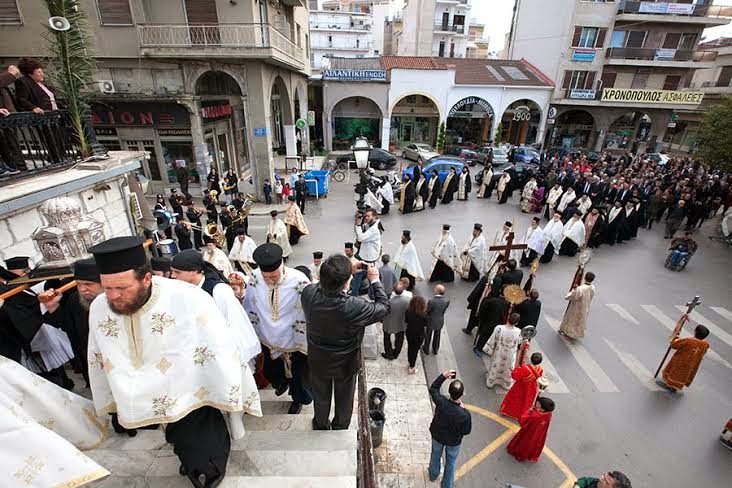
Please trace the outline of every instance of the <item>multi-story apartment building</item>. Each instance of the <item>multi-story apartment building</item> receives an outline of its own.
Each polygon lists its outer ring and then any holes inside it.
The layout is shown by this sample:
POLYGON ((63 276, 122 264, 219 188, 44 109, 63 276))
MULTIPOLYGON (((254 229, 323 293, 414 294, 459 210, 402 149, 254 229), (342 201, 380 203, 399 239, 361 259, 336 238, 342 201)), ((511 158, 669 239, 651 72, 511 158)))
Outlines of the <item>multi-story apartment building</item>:
POLYGON ((402 15, 402 25, 400 30, 394 29, 394 38, 392 42, 392 50, 395 54, 403 56, 421 56, 452 57, 465 58, 468 41, 470 9, 470 0, 406 0, 402 15))
MULTIPOLYGON (((147 150, 151 156, 144 164, 144 172, 156 193, 176 184, 175 166, 186 165, 193 181, 192 188, 206 185, 206 174, 214 167, 221 173, 231 167, 240 173, 249 168, 256 184, 273 175, 273 152, 295 156, 299 144, 307 144, 307 130, 297 137, 295 121, 307 112, 307 79, 310 71, 308 5, 304 0, 79 0, 79 6, 87 13, 92 41, 89 48, 98 65, 93 106, 94 122, 100 141, 110 149, 147 150)), ((42 57, 45 53, 43 39, 50 14, 41 1, 0 0, 0 60, 5 66, 16 63, 20 56, 42 57)), ((47 74, 53 79, 52 66, 47 74)))
POLYGON ((466 47, 466 58, 483 59, 489 58, 489 46, 490 38, 484 36, 484 24, 471 20, 469 24, 469 28, 468 41, 466 47))
POLYGON ((569 146, 622 151, 629 150, 660 149, 666 132, 682 114, 699 110, 705 93, 690 88, 695 70, 713 67, 717 52, 698 48, 704 28, 728 24, 732 8, 687 1, 667 2, 592 0, 516 0, 508 54, 513 59, 525 58, 556 80, 545 146, 569 146))
POLYGON ((389 15, 391 0, 310 0, 311 63, 314 70, 329 69, 328 57, 346 57, 361 58, 382 54, 384 49, 384 21, 389 15))

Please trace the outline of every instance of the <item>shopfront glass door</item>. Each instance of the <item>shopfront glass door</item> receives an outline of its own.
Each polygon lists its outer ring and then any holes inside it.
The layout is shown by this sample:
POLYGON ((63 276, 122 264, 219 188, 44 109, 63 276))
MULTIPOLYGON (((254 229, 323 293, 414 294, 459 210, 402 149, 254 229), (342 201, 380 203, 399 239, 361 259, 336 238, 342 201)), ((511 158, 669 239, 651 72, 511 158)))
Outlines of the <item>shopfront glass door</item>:
POLYGON ((233 158, 234 152, 232 145, 233 141, 229 133, 230 124, 226 120, 207 127, 205 133, 205 142, 207 146, 209 154, 212 156, 213 160, 212 166, 215 166, 221 178, 231 166, 236 172, 237 168, 236 162, 233 158))
POLYGON ((121 142, 122 149, 129 151, 148 151, 150 155, 150 159, 143 160, 142 164, 144 176, 150 180, 157 183, 163 183, 157 157, 157 153, 154 140, 123 140, 121 142))

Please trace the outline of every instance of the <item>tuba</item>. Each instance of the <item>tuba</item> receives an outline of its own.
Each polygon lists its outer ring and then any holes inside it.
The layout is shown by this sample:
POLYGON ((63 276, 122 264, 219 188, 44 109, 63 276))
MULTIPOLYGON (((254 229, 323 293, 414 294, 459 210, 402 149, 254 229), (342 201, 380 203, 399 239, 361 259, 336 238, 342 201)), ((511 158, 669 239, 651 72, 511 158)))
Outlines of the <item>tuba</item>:
POLYGON ((216 223, 211 223, 206 226, 205 230, 203 230, 203 234, 214 240, 218 247, 223 247, 226 241, 225 236, 220 230, 216 223))

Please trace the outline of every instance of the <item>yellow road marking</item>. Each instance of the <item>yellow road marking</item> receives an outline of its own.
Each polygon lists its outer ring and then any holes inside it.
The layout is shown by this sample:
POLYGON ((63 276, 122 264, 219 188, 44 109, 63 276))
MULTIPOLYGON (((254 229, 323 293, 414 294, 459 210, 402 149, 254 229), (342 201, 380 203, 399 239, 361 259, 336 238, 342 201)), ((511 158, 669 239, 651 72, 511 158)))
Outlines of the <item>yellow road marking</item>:
MULTIPOLYGON (((466 474, 495 451, 499 447, 515 434, 520 428, 517 424, 506 419, 494 413, 474 405, 466 404, 463 406, 469 410, 494 421, 504 426, 507 430, 478 453, 457 469, 455 473, 455 481, 466 474)), ((577 478, 566 464, 549 448, 545 446, 542 452, 549 458, 566 477, 559 488, 571 488, 574 482, 577 478)))

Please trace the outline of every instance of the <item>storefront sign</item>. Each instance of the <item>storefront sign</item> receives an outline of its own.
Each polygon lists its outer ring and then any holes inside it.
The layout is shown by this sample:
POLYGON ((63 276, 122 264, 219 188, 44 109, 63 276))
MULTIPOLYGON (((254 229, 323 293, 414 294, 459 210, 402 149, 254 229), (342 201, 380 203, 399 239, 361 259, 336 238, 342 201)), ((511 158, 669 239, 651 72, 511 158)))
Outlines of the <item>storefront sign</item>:
POLYGON ((676 122, 669 122, 667 125, 668 128, 675 128, 677 124, 676 122))
POLYGON ((324 70, 322 76, 322 80, 339 81, 386 81, 386 71, 382 70, 363 70, 341 69, 337 69, 333 70, 324 70))
POLYGON ((117 130, 114 128, 109 128, 95 127, 94 130, 97 136, 117 137, 117 130))
POLYGON ((254 128, 254 136, 257 137, 266 137, 268 133, 268 129, 266 128, 254 128))
POLYGON ((96 126, 141 127, 190 127, 190 115, 184 106, 173 103, 104 103, 93 103, 91 107, 92 111, 92 124, 96 126))
POLYGON ((639 6, 639 13, 648 13, 663 14, 667 13, 668 6, 669 4, 665 2, 641 2, 639 6))
POLYGON ((233 113, 233 107, 226 101, 222 102, 202 102, 201 114, 204 120, 209 121, 231 117, 233 113))
POLYGON ((489 117, 493 117, 494 113, 492 106, 486 101, 481 98, 477 97, 468 97, 463 99, 456 103, 448 113, 448 117, 454 117, 456 113, 462 110, 465 106, 470 105, 477 105, 483 108, 487 113, 489 117))
POLYGON ((671 14, 679 14, 683 15, 687 14, 693 14, 696 5, 689 3, 685 4, 681 3, 669 3, 667 7, 666 13, 671 14))
POLYGON ((550 125, 554 125, 555 121, 555 119, 554 118, 551 118, 547 119, 547 124, 550 125))
POLYGON ((570 89, 570 99, 586 99, 590 100, 595 99, 596 95, 596 90, 582 89, 570 89))
POLYGON ((676 53, 676 49, 662 48, 658 48, 655 53, 654 60, 674 60, 676 53))
POLYGON ((679 104, 698 105, 702 100, 704 96, 703 92, 682 91, 660 90, 626 89, 614 88, 604 88, 601 100, 605 102, 637 102, 667 104, 679 104))
POLYGON ((581 62, 591 62, 595 60, 595 49, 580 48, 578 49, 574 49, 572 55, 572 61, 581 62))
POLYGON ((182 129, 159 129, 158 132, 159 136, 191 136, 191 132, 190 128, 184 128, 182 129))
POLYGON ((548 114, 548 118, 552 119, 555 118, 558 112, 557 108, 553 106, 551 107, 550 107, 547 116, 548 114))

